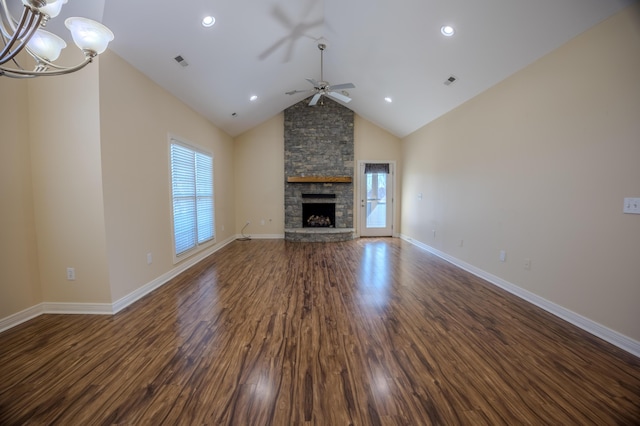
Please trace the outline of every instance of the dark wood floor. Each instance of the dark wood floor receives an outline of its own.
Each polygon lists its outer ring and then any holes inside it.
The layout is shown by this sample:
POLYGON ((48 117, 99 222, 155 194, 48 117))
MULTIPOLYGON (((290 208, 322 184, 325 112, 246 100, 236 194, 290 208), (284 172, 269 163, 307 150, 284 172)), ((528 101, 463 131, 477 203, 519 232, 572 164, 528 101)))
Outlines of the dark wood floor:
POLYGON ((115 316, 45 315, 0 334, 0 424, 87 424, 372 425, 483 424, 626 425, 640 423, 640 360, 399 239, 363 239, 344 243, 290 243, 280 240, 234 242, 192 269, 115 316))

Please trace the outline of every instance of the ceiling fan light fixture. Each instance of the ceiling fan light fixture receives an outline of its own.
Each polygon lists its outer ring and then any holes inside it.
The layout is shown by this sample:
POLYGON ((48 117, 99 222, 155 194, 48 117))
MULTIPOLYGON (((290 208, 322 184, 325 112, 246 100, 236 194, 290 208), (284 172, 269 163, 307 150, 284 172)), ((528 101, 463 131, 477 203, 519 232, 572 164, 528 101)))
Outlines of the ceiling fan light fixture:
POLYGON ((445 25, 441 27, 441 32, 444 36, 449 37, 453 36, 455 34, 455 30, 452 26, 448 25, 445 25))
POLYGON ((353 100, 349 97, 349 93, 345 89, 355 88, 354 83, 347 83, 332 85, 323 79, 323 54, 327 44, 319 43, 318 48, 321 54, 320 63, 320 81, 310 78, 305 79, 313 85, 313 89, 305 91, 303 90, 294 90, 286 92, 286 94, 291 95, 303 92, 309 93, 310 92, 315 92, 308 105, 311 106, 315 106, 323 95, 331 97, 342 102, 347 103, 353 100))
POLYGON ((212 27, 215 23, 215 19, 213 16, 207 15, 209 16, 205 16, 202 20, 202 26, 206 28, 212 27))

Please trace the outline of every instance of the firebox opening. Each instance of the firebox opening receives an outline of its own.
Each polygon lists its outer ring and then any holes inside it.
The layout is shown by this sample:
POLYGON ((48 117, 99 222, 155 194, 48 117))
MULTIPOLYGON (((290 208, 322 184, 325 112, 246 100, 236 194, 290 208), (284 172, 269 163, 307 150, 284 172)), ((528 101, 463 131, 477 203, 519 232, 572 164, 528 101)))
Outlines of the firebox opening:
POLYGON ((305 203, 302 205, 303 227, 335 227, 335 203, 305 203))

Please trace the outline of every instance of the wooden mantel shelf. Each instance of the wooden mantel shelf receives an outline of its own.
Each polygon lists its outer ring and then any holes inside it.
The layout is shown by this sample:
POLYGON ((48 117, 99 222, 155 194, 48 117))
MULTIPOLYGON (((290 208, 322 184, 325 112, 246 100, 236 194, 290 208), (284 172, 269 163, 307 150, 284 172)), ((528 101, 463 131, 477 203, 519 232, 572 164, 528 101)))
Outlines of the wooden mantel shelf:
POLYGON ((348 176, 292 176, 287 178, 287 182, 292 183, 352 183, 352 177, 348 176))

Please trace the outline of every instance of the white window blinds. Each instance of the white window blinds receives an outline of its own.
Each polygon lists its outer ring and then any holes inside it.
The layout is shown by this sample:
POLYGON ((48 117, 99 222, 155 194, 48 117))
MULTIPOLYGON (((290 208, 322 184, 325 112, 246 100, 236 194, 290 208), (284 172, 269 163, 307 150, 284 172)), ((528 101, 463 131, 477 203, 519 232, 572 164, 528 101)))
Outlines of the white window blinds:
POLYGON ((175 254, 178 256, 214 238, 214 225, 213 160, 212 156, 172 140, 171 147, 171 169, 175 254))

